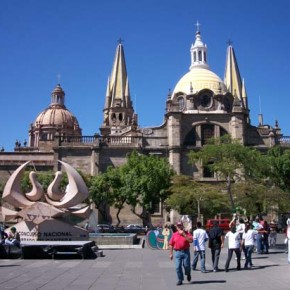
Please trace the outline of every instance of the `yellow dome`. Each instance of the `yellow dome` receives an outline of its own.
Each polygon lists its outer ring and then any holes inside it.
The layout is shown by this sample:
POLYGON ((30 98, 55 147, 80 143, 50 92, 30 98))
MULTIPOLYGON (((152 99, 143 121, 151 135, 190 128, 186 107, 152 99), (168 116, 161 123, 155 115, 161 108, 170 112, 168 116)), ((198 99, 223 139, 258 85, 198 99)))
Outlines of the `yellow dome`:
POLYGON ((175 88, 173 92, 172 97, 177 93, 181 92, 184 94, 190 94, 195 93, 203 89, 208 89, 212 90, 215 94, 224 93, 226 92, 226 88, 222 80, 213 72, 208 69, 199 67, 194 67, 186 74, 180 79, 175 88))

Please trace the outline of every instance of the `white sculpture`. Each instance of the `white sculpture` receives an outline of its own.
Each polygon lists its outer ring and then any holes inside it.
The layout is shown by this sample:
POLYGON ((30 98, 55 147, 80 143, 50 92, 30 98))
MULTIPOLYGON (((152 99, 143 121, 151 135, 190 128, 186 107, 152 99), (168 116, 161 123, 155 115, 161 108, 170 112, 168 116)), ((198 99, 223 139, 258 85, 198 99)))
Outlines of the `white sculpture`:
MULTIPOLYGON (((25 169, 30 161, 28 161, 15 170, 7 182, 4 190, 2 199, 4 204, 2 207, 2 214, 5 221, 21 217, 22 221, 18 224, 17 230, 25 228, 26 234, 28 235, 27 231, 35 231, 40 229, 40 225, 46 229, 45 222, 51 226, 54 221, 54 227, 60 228, 74 227, 74 229, 70 228, 72 232, 77 232, 76 226, 66 224, 65 218, 70 214, 83 218, 88 218, 90 211, 89 205, 81 203, 88 198, 89 193, 86 185, 79 173, 71 166, 65 162, 59 161, 62 165, 64 170, 67 174, 68 178, 68 184, 65 192, 60 191, 60 182, 63 175, 61 171, 57 171, 54 179, 45 193, 42 186, 37 180, 37 175, 35 171, 30 172, 29 177, 32 186, 32 190, 26 194, 21 191, 21 180, 25 169), (14 207, 14 210, 5 206, 6 203, 14 207)), ((77 234, 78 238, 85 237, 83 233, 77 234)), ((37 234, 41 237, 41 232, 37 234)))

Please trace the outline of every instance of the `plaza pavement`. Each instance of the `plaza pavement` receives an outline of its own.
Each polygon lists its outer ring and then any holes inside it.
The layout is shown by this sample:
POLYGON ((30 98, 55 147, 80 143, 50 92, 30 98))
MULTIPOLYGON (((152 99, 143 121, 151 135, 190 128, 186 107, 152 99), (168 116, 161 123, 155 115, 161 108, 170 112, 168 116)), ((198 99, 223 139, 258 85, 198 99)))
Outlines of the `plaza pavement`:
MULTIPOLYGON (((59 259, 51 260, 10 260, 0 259, 0 290, 11 289, 32 290, 36 289, 47 290, 59 290, 63 289, 76 290, 94 289, 103 290, 153 290, 190 289, 199 290, 218 289, 245 290, 249 289, 260 290, 290 290, 290 265, 287 260, 287 256, 283 242, 285 236, 281 234, 278 237, 278 245, 267 255, 253 255, 254 267, 250 270, 235 271, 236 259, 232 259, 229 272, 222 271, 215 273, 211 271, 204 273, 197 271, 192 272, 192 280, 189 284, 186 280, 182 286, 176 286, 176 275, 174 267, 174 262, 169 260, 169 252, 165 250, 152 250, 146 247, 142 249, 104 249, 104 257, 99 257, 94 260, 63 260, 59 259)), ((227 251, 225 247, 222 251, 219 266, 223 270, 227 251)), ((207 249, 206 260, 207 270, 211 270, 210 254, 207 249)))

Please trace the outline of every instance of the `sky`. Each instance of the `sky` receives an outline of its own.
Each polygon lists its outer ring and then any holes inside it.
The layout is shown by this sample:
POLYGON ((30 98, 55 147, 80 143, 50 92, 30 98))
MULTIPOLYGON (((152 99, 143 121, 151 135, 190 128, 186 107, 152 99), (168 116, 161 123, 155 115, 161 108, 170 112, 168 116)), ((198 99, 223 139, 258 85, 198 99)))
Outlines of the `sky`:
POLYGON ((140 127, 158 126, 163 124, 166 100, 169 90, 173 90, 180 78, 189 71, 190 61, 190 46, 195 41, 196 23, 199 22, 202 39, 208 48, 208 62, 211 70, 223 79, 225 66, 227 43, 231 39, 235 51, 241 75, 246 85, 252 125, 258 125, 258 114, 263 113, 264 123, 274 126, 277 119, 285 137, 290 135, 289 111, 290 107, 290 21, 290 1, 286 0, 266 1, 262 0, 84 0, 0 0, 0 147, 4 147, 6 151, 13 151, 16 139, 22 143, 27 140, 30 126, 41 112, 49 106, 51 93, 59 82, 66 93, 65 106, 77 117, 84 136, 98 133, 103 120, 103 111, 108 77, 111 72, 118 40, 122 38, 124 48, 131 95, 134 108, 137 113, 140 127))

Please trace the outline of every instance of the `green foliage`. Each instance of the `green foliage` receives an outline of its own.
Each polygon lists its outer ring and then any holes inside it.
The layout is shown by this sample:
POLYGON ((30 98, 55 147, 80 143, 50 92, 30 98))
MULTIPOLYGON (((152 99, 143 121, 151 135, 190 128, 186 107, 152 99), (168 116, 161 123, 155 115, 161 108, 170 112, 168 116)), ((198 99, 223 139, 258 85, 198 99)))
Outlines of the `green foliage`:
POLYGON ((194 181, 191 177, 182 175, 176 176, 173 177, 173 183, 171 187, 170 186, 171 195, 167 198, 166 203, 169 207, 176 210, 182 214, 187 214, 199 217, 201 213, 206 217, 212 217, 219 213, 231 212, 227 205, 227 199, 225 194, 221 193, 221 188, 219 184, 210 184, 198 182, 194 181))
POLYGON ((102 216, 104 221, 109 221, 108 215, 107 214, 107 210, 108 206, 112 205, 114 200, 112 192, 112 189, 110 188, 110 184, 106 174, 99 174, 101 175, 93 176, 91 179, 89 190, 90 195, 90 199, 92 200, 102 216))
POLYGON ((265 170, 265 175, 269 178, 270 182, 276 186, 280 187, 280 188, 289 192, 290 190, 290 151, 289 149, 283 150, 281 147, 277 146, 268 151, 268 152, 265 165, 266 165, 265 170))
MULTIPOLYGON (((44 190, 44 192, 47 192, 47 189, 49 185, 50 185, 54 178, 54 173, 50 171, 46 172, 37 172, 37 179, 38 181, 42 186, 44 190)), ((27 192, 31 191, 32 187, 32 185, 30 181, 29 176, 30 171, 25 171, 22 178, 21 183, 21 189, 23 192, 27 192)), ((64 192, 68 183, 68 179, 66 174, 64 174, 61 181, 60 188, 64 192)))
POLYGON ((125 164, 124 169, 126 184, 126 190, 128 194, 128 203, 132 206, 133 210, 138 205, 142 207, 147 211, 151 211, 152 204, 164 200, 168 195, 168 189, 170 186, 171 177, 174 174, 170 165, 166 159, 152 155, 148 156, 139 154, 134 150, 128 157, 127 163, 125 164))
POLYGON ((216 173, 218 178, 225 181, 226 185, 226 190, 229 197, 231 208, 235 209, 235 202, 231 190, 232 183, 243 180, 252 179, 258 179, 261 175, 263 163, 263 158, 260 152, 254 149, 242 145, 238 140, 232 139, 228 134, 219 138, 211 139, 209 143, 202 147, 201 151, 195 152, 189 152, 189 159, 192 164, 199 162, 204 165, 208 166, 210 170, 216 173))
POLYGON ((120 224, 119 213, 126 203, 131 207, 133 213, 142 219, 145 225, 149 223, 150 213, 152 209, 152 205, 157 202, 164 200, 169 194, 168 189, 170 185, 170 179, 173 174, 173 172, 169 164, 166 159, 153 156, 140 155, 134 150, 127 158, 127 163, 119 167, 115 168, 109 167, 106 172, 93 178, 89 191, 90 191, 90 196, 98 209, 102 211, 103 217, 105 216, 105 210, 108 205, 113 205, 118 209, 117 218, 120 224), (137 212, 137 207, 142 208, 142 212, 137 212))
POLYGON ((290 204, 290 197, 289 193, 285 192, 281 188, 274 186, 269 186, 266 181, 265 183, 260 182, 258 183, 253 180, 249 180, 246 182, 234 183, 232 190, 237 205, 246 210, 247 215, 255 216, 259 213, 266 213, 269 208, 274 209, 278 211, 285 212, 289 210, 290 204))
POLYGON ((230 179, 240 180, 249 177, 253 177, 258 176, 262 165, 262 156, 260 152, 255 149, 250 148, 245 146, 241 144, 239 140, 233 139, 228 135, 224 135, 223 137, 210 139, 208 144, 202 147, 201 151, 195 152, 190 152, 189 155, 190 162, 193 163, 200 161, 204 164, 208 164, 208 166, 212 171, 217 173, 220 178, 225 179, 229 178, 230 179))

